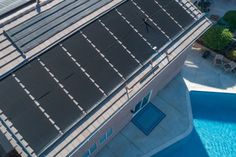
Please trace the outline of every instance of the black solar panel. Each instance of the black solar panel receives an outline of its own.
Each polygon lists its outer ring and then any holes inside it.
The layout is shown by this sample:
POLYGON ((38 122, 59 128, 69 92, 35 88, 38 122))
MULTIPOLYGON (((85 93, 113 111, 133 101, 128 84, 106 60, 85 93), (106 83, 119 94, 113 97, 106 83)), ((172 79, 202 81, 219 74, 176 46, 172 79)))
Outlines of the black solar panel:
POLYGON ((122 82, 121 78, 114 70, 98 53, 91 45, 91 44, 84 39, 79 33, 77 33, 62 43, 66 48, 76 59, 81 65, 91 76, 97 83, 106 93, 110 93, 116 86, 122 82))
POLYGON ((135 60, 112 36, 99 22, 94 22, 84 29, 83 30, 83 31, 88 37, 98 48, 106 57, 118 70, 122 75, 127 78, 139 65, 135 60))
POLYGON ((155 52, 138 34, 118 15, 118 14, 113 12, 111 15, 110 13, 103 17, 102 16, 102 20, 108 27, 120 40, 134 55, 141 63, 143 63, 155 53, 155 52), (126 33, 125 37, 124 35, 120 35, 127 29, 130 31, 124 33, 126 33), (113 19, 114 16, 114 20, 109 20, 112 19, 113 19))
POLYGON ((104 22, 107 27, 120 39, 125 37, 130 34, 129 33, 133 31, 131 27, 130 28, 128 24, 123 21, 121 17, 113 10, 114 11, 109 12, 109 14, 107 14, 101 18, 102 22, 104 22))
POLYGON ((53 48, 47 53, 41 57, 40 58, 55 76, 65 87, 72 96, 76 98, 76 99, 79 103, 79 105, 83 107, 86 111, 92 108, 97 102, 103 98, 103 95, 95 85, 89 79, 74 62, 59 45, 53 48))
POLYGON ((184 27, 188 26, 190 24, 194 21, 193 17, 188 13, 187 12, 187 11, 182 8, 179 3, 174 0, 155 0, 163 6, 163 8, 165 8, 167 12, 169 12, 172 17, 173 15, 173 17, 177 22, 178 20, 178 23, 184 27))
POLYGON ((102 6, 110 2, 112 0, 96 0, 90 1, 86 0, 88 1, 72 1, 75 2, 70 5, 68 5, 69 1, 65 1, 61 2, 62 7, 53 7, 50 12, 43 12, 41 16, 43 16, 48 17, 44 20, 40 20, 40 18, 35 20, 34 18, 37 18, 37 16, 25 22, 17 27, 11 29, 11 30, 7 31, 7 33, 12 40, 23 52, 26 52, 43 42, 45 41, 57 33, 63 30, 89 14, 93 12, 102 6), (56 14, 52 14, 53 10, 55 10, 58 12, 56 14), (29 21, 29 24, 24 24, 24 23, 28 23, 29 21), (30 24, 33 23, 33 25, 30 24))
POLYGON ((133 32, 129 34, 130 35, 123 39, 122 38, 122 43, 123 41, 124 45, 127 45, 128 49, 130 49, 136 57, 137 58, 143 63, 149 59, 152 55, 156 53, 156 51, 155 51, 146 43, 139 37, 137 33, 133 32))
POLYGON ((94 22, 83 29, 82 30, 88 37, 97 47, 100 51, 103 51, 107 49, 117 42, 115 40, 103 26, 97 21, 95 22, 94 22))
POLYGON ((120 45, 116 44, 105 51, 103 51, 103 53, 110 61, 119 71, 125 78, 128 78, 139 66, 140 65, 136 62, 134 58, 133 59, 129 53, 123 48, 120 45))
POLYGON ((58 87, 58 89, 54 90, 44 97, 42 99, 38 100, 41 105, 51 117, 60 128, 61 130, 65 130, 71 126, 74 122, 82 116, 82 112, 64 92, 58 87))
MULTIPOLYGON (((136 3, 140 6, 142 6, 142 10, 144 10, 147 15, 151 18, 169 37, 173 37, 181 31, 181 28, 172 20, 170 16, 159 7, 153 0, 150 0, 148 4, 145 0, 135 0, 136 3)), ((127 5, 126 5, 127 7, 129 6, 127 5)))
POLYGON ((76 65, 66 53, 59 45, 57 45, 51 49, 46 53, 40 57, 40 58, 46 65, 56 77, 60 81, 62 81, 79 70, 79 66, 78 68, 76 65))
POLYGON ((21 81, 28 89, 36 99, 38 99, 50 93, 57 85, 53 79, 38 61, 34 61, 29 64, 25 66, 18 71, 17 70, 16 75, 21 81))
POLYGON ((128 2, 123 3, 123 5, 119 6, 117 9, 130 21, 133 25, 137 26, 141 24, 143 24, 144 21, 142 20, 146 18, 145 14, 144 14, 139 10, 138 9, 131 1, 126 1, 128 2))
POLYGON ((156 48, 161 48, 167 41, 168 43, 168 39, 153 23, 149 20, 147 18, 145 23, 144 19, 145 21, 144 16, 141 15, 142 12, 132 4, 130 2, 125 5, 121 5, 118 9, 122 14, 124 16, 125 16, 128 21, 142 34, 147 40, 149 42, 154 46, 158 47, 156 48))
POLYGON ((53 126, 50 122, 36 106, 32 100, 26 94, 19 84, 15 81, 13 77, 9 76, 9 77, 1 81, 0 88, 0 98, 1 96, 0 103, 0 107, 19 132, 34 150, 37 153, 52 140, 57 137, 59 133, 53 126))
POLYGON ((97 87, 95 87, 93 83, 89 80, 88 79, 82 72, 78 72, 65 80, 63 83, 68 90, 76 99, 81 107, 86 111, 90 110, 102 99, 104 95, 99 91, 97 87))

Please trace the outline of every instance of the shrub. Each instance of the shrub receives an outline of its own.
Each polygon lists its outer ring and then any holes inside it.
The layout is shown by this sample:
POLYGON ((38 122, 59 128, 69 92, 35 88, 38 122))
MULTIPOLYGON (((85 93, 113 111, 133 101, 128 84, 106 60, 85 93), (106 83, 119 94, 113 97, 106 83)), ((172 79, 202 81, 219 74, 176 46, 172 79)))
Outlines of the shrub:
POLYGON ((226 56, 231 60, 236 61, 236 49, 232 51, 226 56))
POLYGON ((204 44, 208 47, 214 50, 218 50, 216 51, 222 50, 229 44, 232 42, 233 38, 233 34, 226 28, 222 26, 217 26, 219 25, 215 26, 214 26, 211 28, 204 34, 202 39, 204 44))
POLYGON ((223 17, 224 21, 226 21, 228 23, 230 28, 232 29, 236 29, 236 10, 230 10, 232 11, 228 11, 223 17))

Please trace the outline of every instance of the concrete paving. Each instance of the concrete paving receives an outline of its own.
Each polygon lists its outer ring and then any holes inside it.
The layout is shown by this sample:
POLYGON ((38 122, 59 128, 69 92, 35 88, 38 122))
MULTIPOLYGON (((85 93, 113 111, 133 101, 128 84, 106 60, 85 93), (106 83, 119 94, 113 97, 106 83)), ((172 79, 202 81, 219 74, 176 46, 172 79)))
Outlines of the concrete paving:
POLYGON ((234 0, 213 0, 213 2, 210 9, 211 9, 209 13, 210 15, 212 14, 222 16, 228 11, 231 10, 236 10, 236 1, 234 0))
POLYGON ((208 58, 207 60, 202 58, 199 52, 198 53, 199 50, 192 49, 192 51, 188 57, 183 68, 181 73, 189 90, 192 90, 200 87, 201 88, 211 88, 218 89, 226 91, 236 91, 236 74, 231 72, 225 72, 222 67, 216 66, 213 65, 212 58, 208 58))
POLYGON ((200 53, 196 50, 192 49, 189 53, 189 55, 186 61, 180 74, 179 74, 162 90, 159 93, 151 102, 158 107, 161 111, 167 115, 161 122, 152 132, 150 135, 146 136, 137 128, 130 122, 111 142, 100 151, 97 157, 131 157, 150 156, 173 143, 182 138, 187 134, 191 132, 191 118, 192 118, 189 112, 189 107, 186 101, 186 91, 190 90, 207 89, 218 89, 226 91, 236 91, 236 75, 231 73, 227 73, 222 70, 222 68, 213 66, 211 59, 206 60, 201 57, 200 53))

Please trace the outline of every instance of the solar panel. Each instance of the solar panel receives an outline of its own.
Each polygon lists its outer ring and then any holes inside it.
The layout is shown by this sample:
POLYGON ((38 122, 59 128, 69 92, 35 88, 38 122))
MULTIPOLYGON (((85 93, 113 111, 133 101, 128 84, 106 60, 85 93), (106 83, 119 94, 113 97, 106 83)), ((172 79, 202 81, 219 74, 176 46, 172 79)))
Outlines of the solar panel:
POLYGON ((125 23, 119 15, 113 10, 114 11, 109 12, 109 14, 104 15, 106 16, 101 17, 101 21, 105 23, 105 24, 109 29, 113 29, 111 31, 120 39, 125 37, 130 34, 129 33, 133 31, 132 28, 127 25, 127 23, 125 23))
POLYGON ((82 116, 82 112, 64 92, 58 87, 58 89, 56 89, 44 97, 42 99, 38 100, 41 105, 55 122, 60 128, 61 130, 65 130, 71 126, 74 122, 82 116))
POLYGON ((106 57, 118 70, 123 76, 127 78, 139 65, 135 60, 114 38, 99 22, 94 22, 84 29, 83 30, 83 31, 88 37, 98 48, 106 57), (96 32, 96 33, 93 32, 97 31, 96 32))
POLYGON ((46 53, 40 57, 41 61, 46 65, 59 81, 63 81, 69 76, 73 74, 77 71, 79 70, 79 66, 78 68, 76 65, 66 53, 59 45, 57 45, 51 49, 46 53))
POLYGON ((181 31, 181 29, 171 18, 167 13, 163 11, 161 7, 157 5, 154 1, 149 1, 149 3, 145 2, 147 1, 140 0, 136 0, 134 1, 138 4, 136 5, 142 6, 142 10, 144 10, 147 15, 164 31, 169 37, 173 37, 181 31))
POLYGON ((71 58, 69 58, 65 51, 58 45, 53 48, 47 53, 41 57, 40 58, 60 82, 64 85, 66 90, 78 101, 80 106, 83 106, 84 109, 88 110, 92 108, 97 102, 103 98, 103 95, 95 85, 89 79, 76 64, 71 58))
POLYGON ((52 11, 47 12, 43 12, 41 16, 45 16, 47 18, 45 19, 41 19, 36 16, 31 19, 28 21, 26 21, 22 24, 21 24, 17 27, 11 29, 11 30, 7 31, 7 33, 12 40, 23 52, 26 52, 43 42, 45 41, 57 33, 63 30, 94 11, 106 4, 110 2, 112 0, 96 0, 90 1, 86 0, 88 1, 73 1, 74 3, 70 5, 68 5, 69 1, 64 1, 59 4, 63 6, 61 7, 54 7, 51 9, 52 11), (56 14, 52 14, 52 13, 54 9, 58 12, 56 14), (29 24, 24 24, 24 23, 28 23, 29 21, 29 24), (59 10, 58 8, 60 8, 60 12, 59 10))
POLYGON ((75 99, 78 100, 79 105, 86 111, 88 111, 92 109, 99 101, 103 99, 104 95, 99 91, 97 87, 95 87, 93 83, 89 80, 88 79, 82 71, 80 72, 78 72, 67 79, 63 82, 63 83, 68 90, 75 99))
POLYGON ((123 48, 119 45, 117 44, 115 44, 107 50, 105 51, 103 51, 103 53, 109 60, 119 71, 125 78, 129 78, 129 77, 139 66, 139 64, 135 61, 134 57, 133 59, 129 53, 123 48))
POLYGON ((150 47, 148 45, 130 26, 116 13, 113 10, 111 15, 110 13, 101 18, 102 20, 108 27, 119 39, 133 54, 142 64, 156 52, 150 47), (121 34, 123 33, 121 32, 125 32, 125 36, 121 34), (130 31, 125 31, 128 30, 130 31))
POLYGON ((143 24, 144 21, 142 20, 146 18, 145 14, 144 14, 139 10, 138 9, 131 1, 126 1, 128 2, 123 3, 123 5, 119 6, 117 9, 131 22, 132 22, 133 25, 137 26, 141 24, 143 24))
POLYGON ((157 0, 155 0, 163 6, 163 8, 165 8, 167 12, 169 12, 170 15, 173 16, 174 19, 184 27, 188 26, 190 24, 194 21, 193 17, 188 13, 187 12, 187 11, 182 8, 179 3, 173 0, 157 0), (168 3, 166 2, 168 1, 168 3))
POLYGON ((34 61, 20 69, 20 70, 16 72, 16 75, 21 81, 30 91, 35 98, 37 99, 51 92, 51 91, 56 85, 56 84, 48 73, 38 62, 34 61))
POLYGON ((119 12, 121 12, 123 16, 125 16, 128 21, 142 34, 147 40, 149 42, 154 46, 158 47, 156 48, 161 48, 167 41, 168 43, 168 39, 153 23, 153 22, 146 18, 147 19, 141 19, 145 17, 139 14, 143 13, 136 7, 134 7, 134 5, 130 2, 126 4, 128 5, 122 5, 119 7, 118 8, 119 12), (139 21, 139 23, 136 22, 139 21), (135 15, 137 16, 134 16, 135 15))
POLYGON ((19 132, 34 150, 36 153, 38 152, 46 145, 58 135, 59 133, 53 126, 47 118, 43 115, 42 111, 38 109, 32 100, 26 94, 20 85, 15 81, 13 77, 10 76, 1 81, 0 88, 0 98, 1 96, 0 103, 0 107, 13 124, 13 126, 15 126, 19 132))
POLYGON ((38 99, 46 95, 52 91, 57 85, 53 79, 43 67, 38 62, 34 61, 20 69, 20 70, 16 72, 16 75, 21 81, 28 89, 35 98, 38 99))
POLYGON ((122 43, 123 41, 124 45, 127 45, 128 49, 131 50, 136 57, 137 58, 143 63, 147 61, 152 55, 156 53, 156 51, 155 51, 150 47, 140 38, 139 37, 137 34, 138 33, 133 32, 129 34, 130 35, 123 39, 122 38, 122 43))
POLYGON ((88 37, 97 47, 100 51, 103 51, 107 49, 117 42, 115 40, 103 26, 97 21, 94 22, 83 29, 82 28, 83 33, 85 33, 88 37))
POLYGON ((84 39, 79 33, 77 33, 62 43, 66 48, 74 57, 95 81, 106 93, 110 93, 114 88, 122 82, 121 78, 111 66, 106 62, 104 58, 101 57, 97 51, 93 48, 91 44, 84 39))

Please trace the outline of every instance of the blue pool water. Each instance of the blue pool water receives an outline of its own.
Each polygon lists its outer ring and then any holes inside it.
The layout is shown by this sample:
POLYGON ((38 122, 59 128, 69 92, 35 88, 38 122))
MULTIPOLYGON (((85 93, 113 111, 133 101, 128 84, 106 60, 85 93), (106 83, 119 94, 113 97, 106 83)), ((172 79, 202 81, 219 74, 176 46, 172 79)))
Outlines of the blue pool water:
POLYGON ((152 157, 236 157, 236 94, 222 93, 191 91, 190 96, 193 114, 194 122, 194 128, 192 132, 188 137, 181 141, 173 145, 152 157))

